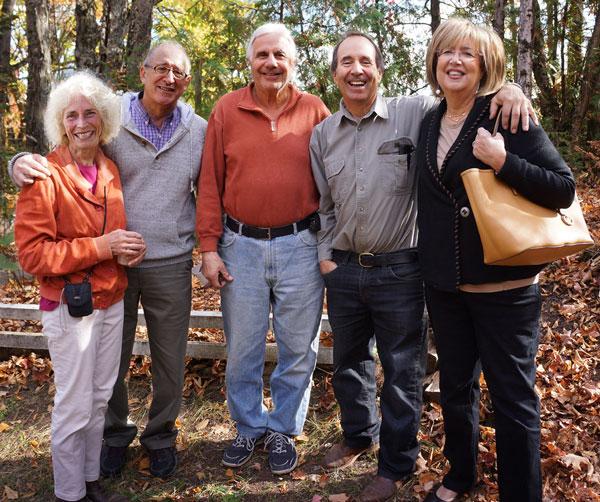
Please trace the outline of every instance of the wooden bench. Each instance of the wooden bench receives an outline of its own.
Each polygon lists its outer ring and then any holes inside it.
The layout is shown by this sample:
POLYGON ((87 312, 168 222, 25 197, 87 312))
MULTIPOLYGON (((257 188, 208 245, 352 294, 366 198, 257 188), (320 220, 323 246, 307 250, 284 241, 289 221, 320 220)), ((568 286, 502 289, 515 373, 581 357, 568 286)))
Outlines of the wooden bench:
MULTIPOLYGON (((41 333, 0 331, 0 348, 13 348, 33 350, 47 350, 47 338, 41 333)), ((220 359, 227 359, 225 343, 215 342, 207 342, 188 340, 186 355, 193 358, 220 359)), ((41 320, 41 312, 38 305, 0 303, 0 318, 23 320, 41 320)), ((222 316, 221 312, 213 311, 192 311, 190 317, 190 328, 211 329, 223 329, 222 316)), ((150 355, 150 347, 147 339, 136 338, 133 349, 133 355, 150 355)), ((317 360, 318 364, 333 364, 332 348, 320 346, 317 360)), ((267 343, 265 361, 277 361, 277 346, 273 343, 267 343)), ((321 331, 331 331, 327 315, 322 316, 321 331)), ((142 308, 138 310, 138 325, 145 326, 146 324, 142 308)))

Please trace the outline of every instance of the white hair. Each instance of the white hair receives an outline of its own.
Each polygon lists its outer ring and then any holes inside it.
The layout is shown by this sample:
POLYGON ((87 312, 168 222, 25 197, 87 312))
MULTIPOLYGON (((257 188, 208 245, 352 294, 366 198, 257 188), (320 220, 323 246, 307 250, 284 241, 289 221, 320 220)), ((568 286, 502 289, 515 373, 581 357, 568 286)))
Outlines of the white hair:
POLYGON ((101 121, 100 143, 105 144, 117 136, 120 129, 120 121, 121 100, 109 87, 106 83, 89 71, 84 70, 77 72, 54 87, 49 96, 47 105, 44 115, 44 125, 47 137, 54 143, 58 145, 68 145, 68 140, 63 123, 63 116, 66 109, 75 97, 83 96, 98 110, 101 121))
POLYGON ((251 62, 252 56, 253 45, 255 41, 259 36, 272 33, 280 35, 289 42, 292 51, 290 55, 292 61, 296 61, 297 52, 296 45, 291 33, 286 26, 280 23, 266 23, 257 28, 253 33, 246 47, 246 56, 248 61, 251 62))
POLYGON ((159 43, 154 46, 150 49, 146 55, 144 62, 144 66, 150 66, 155 53, 158 49, 163 48, 169 49, 182 52, 181 53, 184 57, 184 66, 183 71, 187 74, 189 74, 191 69, 191 62, 186 50, 184 46, 180 43, 174 40, 167 40, 159 43))

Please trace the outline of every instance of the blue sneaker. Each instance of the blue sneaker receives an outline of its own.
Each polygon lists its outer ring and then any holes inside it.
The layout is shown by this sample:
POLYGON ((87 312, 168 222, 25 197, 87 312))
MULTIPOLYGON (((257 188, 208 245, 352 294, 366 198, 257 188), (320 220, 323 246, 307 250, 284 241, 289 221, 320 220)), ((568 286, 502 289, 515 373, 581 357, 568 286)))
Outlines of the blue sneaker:
POLYGON ((223 455, 222 464, 229 467, 240 467, 248 462, 252 456, 256 443, 258 438, 251 438, 238 433, 234 440, 227 448, 223 455))
POLYGON ((298 462, 298 457, 293 437, 274 431, 269 431, 264 446, 269 448, 269 463, 272 473, 276 475, 286 474, 294 470, 298 462))

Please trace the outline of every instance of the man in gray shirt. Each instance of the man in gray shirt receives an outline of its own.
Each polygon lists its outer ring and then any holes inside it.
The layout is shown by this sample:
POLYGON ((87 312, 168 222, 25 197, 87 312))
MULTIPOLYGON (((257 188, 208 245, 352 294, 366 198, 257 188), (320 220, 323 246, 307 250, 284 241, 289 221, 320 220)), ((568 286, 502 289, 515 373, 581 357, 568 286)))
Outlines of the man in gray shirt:
MULTIPOLYGON (((358 496, 361 502, 385 501, 396 494, 401 480, 413 472, 419 449, 417 434, 420 422, 427 339, 422 282, 416 251, 417 240, 415 191, 416 179, 414 152, 423 116, 436 104, 436 98, 423 96, 384 98, 377 93, 383 72, 383 60, 379 49, 369 36, 350 31, 334 49, 331 70, 343 97, 339 111, 315 127, 310 144, 312 169, 320 194, 321 230, 319 234, 318 255, 327 290, 328 313, 334 336, 334 363, 333 388, 340 407, 344 440, 327 453, 321 464, 327 469, 343 468, 352 464, 361 454, 379 450, 378 473, 358 496), (385 374, 380 401, 382 419, 380 423, 376 396, 374 342, 385 374)), ((516 85, 501 90, 505 109, 522 109, 525 98, 516 85)))

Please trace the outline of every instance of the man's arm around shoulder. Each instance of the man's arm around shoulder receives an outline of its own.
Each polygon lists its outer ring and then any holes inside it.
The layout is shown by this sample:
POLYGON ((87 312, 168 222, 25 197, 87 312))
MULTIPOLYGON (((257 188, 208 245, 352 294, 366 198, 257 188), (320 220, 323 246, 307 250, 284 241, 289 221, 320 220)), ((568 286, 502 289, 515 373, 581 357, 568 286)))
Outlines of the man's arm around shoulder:
POLYGON ((48 166, 47 158, 39 154, 32 154, 28 152, 21 152, 12 157, 8 165, 9 176, 15 185, 20 188, 26 185, 34 183, 38 179, 45 179, 51 175, 48 166))

